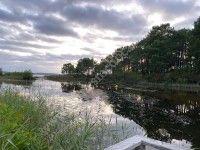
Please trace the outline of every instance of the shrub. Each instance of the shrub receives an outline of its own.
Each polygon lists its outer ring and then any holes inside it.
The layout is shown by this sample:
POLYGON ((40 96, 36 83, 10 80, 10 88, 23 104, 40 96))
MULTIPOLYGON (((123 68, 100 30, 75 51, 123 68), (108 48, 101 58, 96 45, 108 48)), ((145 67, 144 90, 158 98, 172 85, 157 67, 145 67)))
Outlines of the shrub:
POLYGON ((31 71, 29 70, 30 71, 18 72, 10 72, 4 73, 4 78, 7 79, 22 80, 32 80, 33 79, 33 75, 31 71))
POLYGON ((3 74, 2 68, 0 68, 0 76, 4 75, 3 74))
POLYGON ((130 83, 137 83, 142 80, 142 76, 139 74, 135 72, 126 72, 124 76, 125 76, 125 82, 130 83))
POLYGON ((24 71, 22 75, 23 80, 32 80, 33 78, 32 72, 30 71, 24 71))

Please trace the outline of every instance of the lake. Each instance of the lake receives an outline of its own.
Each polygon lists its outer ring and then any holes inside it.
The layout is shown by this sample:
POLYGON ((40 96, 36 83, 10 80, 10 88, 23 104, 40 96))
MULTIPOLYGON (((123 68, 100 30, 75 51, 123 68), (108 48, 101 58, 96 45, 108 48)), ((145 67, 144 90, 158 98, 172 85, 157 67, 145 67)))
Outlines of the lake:
POLYGON ((189 143, 195 148, 200 148, 200 93, 194 92, 162 91, 154 91, 132 90, 112 88, 93 88, 90 84, 70 83, 64 83, 46 80, 44 78, 40 78, 35 81, 27 83, 21 82, 0 82, 1 91, 10 88, 24 95, 31 95, 32 97, 43 96, 47 99, 47 104, 63 115, 68 112, 79 114, 89 113, 94 118, 102 118, 111 124, 116 125, 115 129, 119 130, 119 134, 125 134, 121 129, 121 125, 126 125, 126 134, 123 138, 135 135, 147 135, 148 137, 168 142, 174 142, 182 144, 189 143))

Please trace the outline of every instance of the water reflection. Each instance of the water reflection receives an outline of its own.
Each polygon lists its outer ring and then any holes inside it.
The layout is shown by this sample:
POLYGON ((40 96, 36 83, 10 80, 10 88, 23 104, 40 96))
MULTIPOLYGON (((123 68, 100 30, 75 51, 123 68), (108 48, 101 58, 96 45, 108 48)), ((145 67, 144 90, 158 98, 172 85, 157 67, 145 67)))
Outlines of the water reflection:
POLYGON ((112 105, 114 111, 118 114, 135 121, 137 123, 146 129, 148 136, 157 139, 164 141, 171 141, 172 139, 176 139, 180 140, 184 139, 192 142, 194 148, 195 147, 200 148, 200 95, 196 93, 190 93, 158 92, 154 93, 150 92, 137 92, 131 93, 111 91, 107 93, 109 93, 109 101, 112 105))
POLYGON ((0 81, 2 83, 10 84, 24 86, 22 87, 28 88, 32 85, 34 81, 30 80, 31 81, 19 80, 2 80, 4 81, 0 81))
POLYGON ((81 84, 75 83, 61 83, 62 92, 64 92, 69 93, 69 92, 81 90, 82 88, 81 84))
POLYGON ((39 79, 28 85, 22 82, 14 83, 3 83, 1 89, 8 87, 13 87, 22 93, 27 93, 34 97, 41 95, 47 97, 48 105, 54 107, 64 114, 67 112, 71 112, 79 114, 81 112, 85 112, 89 110, 93 118, 101 117, 114 123, 117 117, 119 122, 128 124, 126 125, 130 127, 130 136, 140 134, 144 135, 147 131, 148 136, 154 138, 165 141, 169 141, 173 139, 179 140, 184 139, 188 141, 191 141, 194 147, 200 147, 200 95, 196 93, 162 92, 130 92, 130 89, 128 90, 119 89, 116 85, 112 86, 108 85, 95 88, 87 83, 63 83, 45 80, 43 79, 39 79), (146 132, 142 129, 146 129, 146 132))

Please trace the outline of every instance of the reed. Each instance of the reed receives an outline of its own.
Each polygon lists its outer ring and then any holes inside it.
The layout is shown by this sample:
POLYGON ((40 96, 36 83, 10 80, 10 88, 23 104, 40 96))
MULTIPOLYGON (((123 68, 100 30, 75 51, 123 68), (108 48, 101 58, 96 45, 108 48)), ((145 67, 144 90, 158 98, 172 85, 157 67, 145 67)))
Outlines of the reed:
MULTIPOLYGON (((0 95, 0 149, 5 150, 13 150, 17 149, 24 150, 28 149, 31 150, 36 150, 34 149, 43 150, 56 149, 71 150, 102 149, 112 144, 114 144, 128 137, 127 135, 119 136, 119 132, 113 128, 112 123, 106 123, 104 119, 97 119, 91 118, 89 114, 85 114, 84 117, 82 116, 73 115, 72 113, 62 116, 58 113, 47 107, 45 98, 40 97, 36 100, 29 97, 20 96, 19 94, 9 90, 0 95)), ((121 129, 125 130, 123 125, 121 129)))

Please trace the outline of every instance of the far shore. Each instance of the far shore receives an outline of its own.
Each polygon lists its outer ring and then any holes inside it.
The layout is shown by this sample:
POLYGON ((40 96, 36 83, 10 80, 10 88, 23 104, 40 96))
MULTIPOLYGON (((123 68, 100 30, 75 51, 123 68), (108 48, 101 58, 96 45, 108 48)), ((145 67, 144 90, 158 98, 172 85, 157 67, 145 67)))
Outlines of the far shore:
MULTIPOLYGON (((200 91, 200 84, 182 83, 161 83, 143 82, 137 82, 130 84, 125 83, 121 82, 115 83, 111 81, 107 82, 105 82, 99 83, 99 86, 106 87, 114 87, 117 85, 118 88, 120 88, 128 90, 170 90, 187 91, 196 92, 200 91)), ((45 76, 45 79, 60 82, 81 82, 85 81, 90 82, 92 78, 93 77, 86 77, 88 78, 81 77, 81 78, 65 75, 53 75, 49 76, 45 76)))
MULTIPOLYGON (((110 81, 108 82, 103 82, 99 83, 98 87, 107 89, 108 88, 115 88, 127 90, 132 91, 142 91, 146 90, 150 91, 163 90, 173 90, 178 91, 195 92, 199 92, 200 90, 200 85, 198 84, 193 84, 187 83, 183 84, 179 83, 161 83, 143 82, 137 82, 131 83, 117 82, 110 81)), ((44 76, 44 79, 59 82, 73 82, 90 83, 92 76, 84 76, 78 75, 74 76, 70 75, 47 75, 49 76, 44 76)), ((0 82, 4 82, 16 84, 20 82, 25 82, 29 83, 34 81, 38 78, 41 78, 39 77, 34 77, 28 80, 25 80, 21 78, 13 76, 5 76, 5 75, 0 77, 0 82)))

